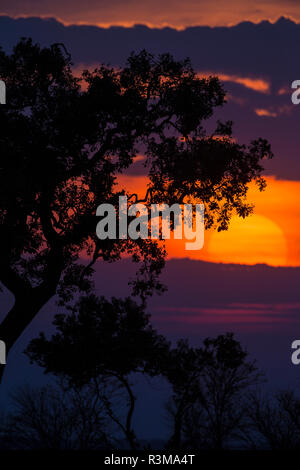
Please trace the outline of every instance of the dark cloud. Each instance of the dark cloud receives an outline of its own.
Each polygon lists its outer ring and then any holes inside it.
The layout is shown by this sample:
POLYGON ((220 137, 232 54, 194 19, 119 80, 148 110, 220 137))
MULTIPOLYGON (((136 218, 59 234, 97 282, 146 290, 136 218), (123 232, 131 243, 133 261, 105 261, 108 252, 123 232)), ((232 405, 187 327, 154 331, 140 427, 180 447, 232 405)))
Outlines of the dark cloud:
POLYGON ((38 1, 32 0, 2 0, 0 12, 12 16, 53 16, 61 19, 66 23, 79 23, 103 25, 132 25, 136 23, 141 23, 159 27, 167 25, 179 28, 196 25, 204 25, 219 26, 236 24, 246 19, 250 21, 257 22, 267 18, 273 22, 283 15, 294 18, 299 22, 300 16, 299 2, 295 1, 269 0, 218 0, 213 1, 205 0, 185 0, 183 4, 182 0, 146 0, 142 1, 138 0, 87 0, 83 2, 79 0, 42 0, 38 1))
POLYGON ((16 20, 8 17, 0 17, 0 41, 6 49, 11 47, 21 36, 32 36, 36 41, 46 44, 61 41, 70 49, 76 63, 94 64, 100 60, 114 64, 122 64, 131 51, 145 48, 155 53, 166 51, 171 52, 178 57, 190 57, 197 68, 201 70, 218 70, 226 73, 269 78, 274 85, 290 83, 297 76, 298 68, 296 57, 296 46, 300 38, 300 26, 287 19, 281 19, 274 24, 264 21, 257 25, 249 22, 245 22, 231 28, 223 27, 213 28, 201 26, 188 28, 183 31, 178 31, 170 28, 158 29, 151 29, 142 25, 138 25, 132 28, 112 27, 107 29, 91 26, 65 26, 54 19, 26 18, 16 20))
POLYGON ((189 56, 195 68, 200 71, 226 74, 225 88, 235 99, 229 99, 229 104, 219 113, 220 117, 234 120, 236 137, 247 142, 252 138, 260 136, 268 138, 272 144, 276 157, 268 167, 268 174, 274 174, 279 178, 300 179, 300 169, 298 129, 300 117, 300 106, 291 106, 290 87, 292 81, 299 78, 300 71, 297 59, 297 45, 300 41, 300 25, 282 18, 275 25, 266 21, 256 24, 245 22, 233 27, 195 27, 180 31, 169 28, 161 29, 151 29, 142 25, 131 28, 113 27, 106 29, 93 26, 66 26, 54 19, 29 18, 15 19, 0 16, 0 44, 8 51, 23 36, 32 38, 43 45, 48 45, 54 42, 63 42, 71 52, 75 65, 91 66, 101 62, 122 66, 131 51, 138 51, 144 48, 154 53, 171 52, 178 60, 189 56), (263 84, 270 84, 270 88, 264 92, 257 90, 257 82, 248 82, 260 79, 263 84), (266 110, 265 116, 258 116, 255 112, 256 108, 266 110), (284 94, 278 95, 278 90, 285 90, 284 94), (237 81, 241 78, 247 80, 242 83, 237 81))
MULTIPOLYGON (((194 325, 190 325, 190 333, 197 325, 197 319, 204 316, 206 323, 210 325, 210 311, 213 324, 215 323, 214 312, 225 310, 234 314, 240 311, 245 311, 248 319, 248 326, 252 322, 251 315, 256 318, 260 316, 267 320, 269 318, 269 325, 275 317, 288 322, 289 327, 293 328, 295 321, 300 322, 300 293, 298 288, 300 275, 300 268, 284 267, 273 267, 262 264, 251 266, 232 264, 222 264, 186 259, 172 259, 167 262, 161 278, 162 282, 168 286, 167 292, 161 296, 155 296, 150 300, 149 309, 153 314, 155 320, 159 323, 169 316, 178 317, 184 323, 184 316, 188 315, 194 318, 194 325), (293 324, 289 323, 293 318, 293 324)), ((123 296, 129 294, 128 279, 134 275, 136 265, 128 260, 124 260, 116 264, 109 264, 101 262, 96 265, 97 292, 107 295, 115 295, 115 286, 118 285, 118 295, 123 296)), ((219 322, 223 327, 228 323, 226 314, 219 322)), ((172 326, 169 322, 169 332, 173 331, 172 326)), ((200 323, 198 332, 203 328, 200 323)), ((229 324, 234 324, 231 320, 229 324)))

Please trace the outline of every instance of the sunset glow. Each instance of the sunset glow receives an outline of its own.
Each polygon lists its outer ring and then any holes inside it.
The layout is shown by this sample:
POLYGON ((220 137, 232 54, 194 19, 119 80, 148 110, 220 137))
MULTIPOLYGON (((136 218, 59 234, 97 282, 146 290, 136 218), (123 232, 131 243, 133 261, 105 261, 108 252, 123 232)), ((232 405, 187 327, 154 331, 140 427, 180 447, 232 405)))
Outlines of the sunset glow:
MULTIPOLYGON (((227 232, 217 232, 210 230, 205 232, 204 248, 199 251, 185 251, 185 240, 166 240, 166 247, 169 258, 187 258, 213 262, 245 264, 267 264, 273 266, 300 266, 300 235, 298 229, 300 218, 300 209, 297 201, 300 199, 300 182, 284 181, 267 176, 267 189, 260 193, 255 185, 250 186, 248 200, 255 204, 254 214, 245 219, 234 217, 227 232)), ((119 179, 128 191, 136 192, 143 198, 146 191, 146 179, 142 176, 123 176, 119 179)))
POLYGON ((207 249, 210 261, 214 262, 251 264, 264 263, 275 266, 286 266, 287 252, 286 241, 283 232, 278 225, 266 217, 259 215, 252 215, 246 221, 238 217, 234 217, 231 222, 229 230, 220 233, 214 232, 210 238, 207 249))
POLYGON ((248 21, 257 22, 267 19, 271 22, 275 22, 280 17, 284 15, 298 21, 300 20, 299 8, 297 2, 287 2, 283 3, 279 0, 272 2, 262 2, 257 0, 241 2, 237 0, 226 1, 220 0, 216 3, 203 0, 197 2, 189 0, 184 3, 184 12, 180 0, 169 0, 163 3, 156 0, 149 2, 141 2, 133 0, 128 3, 115 0, 108 2, 101 2, 94 0, 89 0, 84 3, 74 0, 69 0, 62 2, 57 0, 38 2, 31 0, 24 2, 11 2, 2 0, 0 14, 7 14, 14 17, 23 17, 38 16, 44 18, 55 17, 66 25, 76 24, 81 25, 95 25, 106 28, 113 26, 131 27, 136 24, 143 24, 153 28, 173 27, 179 30, 192 26, 200 25, 217 26, 227 26, 234 25, 242 21, 248 21))

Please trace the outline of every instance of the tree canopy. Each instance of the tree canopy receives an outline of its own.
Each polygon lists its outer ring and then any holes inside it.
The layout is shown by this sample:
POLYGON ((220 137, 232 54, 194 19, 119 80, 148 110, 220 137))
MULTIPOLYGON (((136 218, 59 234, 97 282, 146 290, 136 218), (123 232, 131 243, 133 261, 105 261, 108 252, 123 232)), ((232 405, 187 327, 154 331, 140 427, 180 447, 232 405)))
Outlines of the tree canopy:
POLYGON ((132 419, 136 399, 130 383, 130 376, 137 373, 152 376, 159 375, 162 371, 168 355, 169 345, 165 338, 157 333, 151 326, 149 316, 145 312, 143 306, 139 306, 129 298, 123 300, 114 298, 110 302, 103 297, 97 298, 94 294, 82 298, 71 307, 71 312, 56 315, 54 323, 57 332, 48 340, 43 332, 38 338, 31 341, 26 351, 31 360, 43 367, 46 373, 50 373, 67 382, 68 387, 80 389, 92 383, 96 389, 104 404, 109 415, 122 431, 132 448, 136 447, 135 436, 132 427, 132 419), (120 389, 125 392, 128 402, 125 425, 113 410, 112 397, 120 389), (107 384, 111 385, 107 394, 107 384))
POLYGON ((247 147, 232 139, 232 122, 217 123, 214 133, 207 133, 205 124, 216 108, 225 105, 225 92, 217 77, 201 78, 193 69, 189 60, 178 61, 168 54, 155 56, 145 51, 131 54, 124 67, 115 68, 102 65, 92 71, 84 71, 79 78, 74 74, 70 55, 62 44, 43 47, 23 38, 9 55, 0 50, 0 79, 5 81, 7 90, 7 104, 0 107, 0 159, 0 281, 15 296, 15 304, 0 324, 0 338, 6 342, 8 351, 47 301, 56 294, 60 294, 64 302, 79 290, 89 292, 91 269, 84 266, 81 255, 84 251, 94 259, 117 260, 126 252, 141 265, 134 292, 145 297, 161 287, 158 278, 164 263, 165 250, 153 240, 97 240, 95 232, 95 215, 97 206, 104 202, 114 204, 125 190, 116 187, 118 176, 132 165, 135 156, 141 152, 145 155, 145 172, 149 175, 150 202, 179 203, 190 200, 205 204, 206 226, 226 229, 233 212, 245 218, 253 209, 246 199, 249 182, 254 180, 263 190, 265 182, 261 175, 263 168, 262 159, 273 157, 269 145, 264 139, 255 140, 247 147))

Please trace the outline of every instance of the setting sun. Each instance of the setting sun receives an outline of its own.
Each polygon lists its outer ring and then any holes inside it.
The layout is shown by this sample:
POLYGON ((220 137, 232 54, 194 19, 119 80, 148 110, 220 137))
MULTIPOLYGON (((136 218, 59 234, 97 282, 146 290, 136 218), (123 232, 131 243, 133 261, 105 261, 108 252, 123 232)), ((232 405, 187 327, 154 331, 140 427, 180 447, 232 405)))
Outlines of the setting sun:
MULTIPOLYGON (((248 201, 254 203, 254 214, 244 219, 235 217, 231 220, 228 231, 218 233, 213 230, 205 231, 204 242, 204 248, 198 251, 185 251, 185 240, 166 240, 166 247, 169 258, 188 258, 212 262, 244 264, 268 264, 272 266, 300 266, 300 240, 297 228, 300 215, 298 200, 300 196, 300 183, 295 181, 278 180, 273 177, 266 177, 267 187, 265 191, 259 192, 258 188, 252 183, 249 188, 248 201)), ((147 179, 143 176, 127 176, 123 175, 120 179, 122 184, 129 191, 137 192, 143 198, 147 185, 147 179)))
POLYGON ((252 215, 246 220, 236 217, 232 219, 229 230, 221 232, 214 232, 209 241, 207 249, 210 260, 213 262, 252 264, 264 263, 275 266, 285 266, 287 253, 286 241, 283 233, 278 225, 266 217, 259 215, 252 215))

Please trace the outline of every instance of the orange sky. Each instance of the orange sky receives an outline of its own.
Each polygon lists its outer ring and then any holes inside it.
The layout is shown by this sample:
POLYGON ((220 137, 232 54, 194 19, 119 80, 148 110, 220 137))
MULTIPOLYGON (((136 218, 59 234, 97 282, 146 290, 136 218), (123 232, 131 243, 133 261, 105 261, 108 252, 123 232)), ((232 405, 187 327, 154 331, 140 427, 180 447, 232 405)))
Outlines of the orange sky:
POLYGON ((121 0, 101 0, 87 0, 83 2, 76 0, 45 0, 41 2, 34 0, 9 0, 1 0, 0 14, 7 14, 13 16, 33 16, 54 17, 67 24, 90 24, 107 27, 114 25, 131 26, 135 24, 145 24, 151 27, 159 27, 170 26, 180 29, 190 26, 199 25, 220 26, 236 24, 242 21, 250 21, 257 22, 267 19, 274 22, 281 16, 287 16, 298 22, 300 21, 300 7, 298 2, 291 0, 276 0, 272 1, 268 0, 216 0, 212 2, 207 0, 187 0, 183 3, 179 0, 167 0, 163 2, 156 0, 121 0))
MULTIPOLYGON (((250 187, 248 199, 255 204, 255 210, 253 215, 246 219, 234 218, 228 231, 219 233, 215 231, 205 231, 204 248, 200 251, 185 251, 185 240, 171 240, 166 242, 169 258, 189 258, 215 262, 250 264, 264 263, 275 266, 300 266, 300 208, 299 204, 300 196, 300 182, 277 180, 273 177, 267 177, 268 186, 264 192, 260 193, 254 185, 250 187)), ((137 192, 144 197, 146 184, 145 176, 123 176, 119 179, 129 191, 137 192)))

